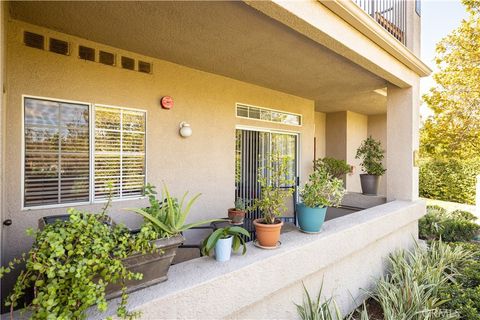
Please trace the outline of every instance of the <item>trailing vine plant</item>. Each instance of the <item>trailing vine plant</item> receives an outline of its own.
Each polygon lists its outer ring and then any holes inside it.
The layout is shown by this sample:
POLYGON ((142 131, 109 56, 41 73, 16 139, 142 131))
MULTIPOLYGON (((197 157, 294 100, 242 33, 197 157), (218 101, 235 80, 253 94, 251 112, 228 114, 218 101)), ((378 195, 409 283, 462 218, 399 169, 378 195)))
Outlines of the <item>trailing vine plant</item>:
POLYGON ((31 312, 32 319, 86 319, 86 309, 96 304, 99 311, 103 312, 107 310, 105 291, 108 284, 119 283, 122 287, 121 300, 117 308, 117 316, 130 319, 139 315, 127 311, 126 307, 128 296, 126 292, 126 280, 142 279, 142 274, 129 271, 122 263, 121 259, 138 252, 147 253, 155 250, 149 241, 157 235, 144 228, 138 235, 132 235, 124 226, 112 224, 107 212, 110 203, 110 199, 101 212, 97 214, 80 211, 72 208, 68 210, 69 219, 65 221, 58 220, 51 224, 47 224, 42 230, 27 229, 27 233, 36 239, 29 252, 10 262, 8 266, 0 268, 0 279, 20 264, 25 264, 25 269, 21 271, 10 294, 6 299, 5 305, 10 307, 12 319, 13 312, 28 292, 33 289, 33 300, 24 307, 31 312))

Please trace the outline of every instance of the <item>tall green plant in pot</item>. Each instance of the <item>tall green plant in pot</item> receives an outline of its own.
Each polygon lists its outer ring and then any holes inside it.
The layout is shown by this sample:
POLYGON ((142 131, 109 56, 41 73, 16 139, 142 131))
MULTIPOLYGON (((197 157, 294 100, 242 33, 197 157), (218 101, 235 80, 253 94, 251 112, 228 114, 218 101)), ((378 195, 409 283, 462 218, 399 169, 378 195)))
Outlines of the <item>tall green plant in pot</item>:
POLYGON ((309 180, 300 191, 300 196, 303 202, 297 204, 296 207, 298 221, 301 231, 308 233, 319 233, 325 219, 327 207, 340 205, 346 190, 343 187, 343 181, 330 175, 324 167, 319 167, 309 176, 309 180))
POLYGON ((365 173, 360 175, 362 191, 363 194, 370 195, 377 195, 380 178, 385 172, 386 170, 383 166, 382 161, 384 157, 384 150, 382 149, 381 142, 374 139, 371 136, 362 142, 361 146, 357 150, 356 159, 361 159, 362 161, 360 165, 365 173))
POLYGON ((280 237, 280 233, 283 222, 278 217, 282 215, 287 209, 285 204, 286 200, 293 192, 293 188, 288 187, 294 185, 294 180, 289 175, 289 169, 291 158, 277 154, 271 154, 266 161, 265 165, 259 169, 258 181, 261 188, 261 197, 255 200, 251 210, 259 209, 264 217, 253 221, 255 228, 258 242, 261 247, 277 247, 280 237))

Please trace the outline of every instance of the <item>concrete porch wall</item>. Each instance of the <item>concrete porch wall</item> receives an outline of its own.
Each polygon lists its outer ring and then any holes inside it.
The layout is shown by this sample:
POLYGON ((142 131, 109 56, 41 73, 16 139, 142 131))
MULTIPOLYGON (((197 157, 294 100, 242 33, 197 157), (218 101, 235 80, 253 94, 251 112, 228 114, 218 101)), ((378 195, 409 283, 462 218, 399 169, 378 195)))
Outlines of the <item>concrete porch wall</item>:
MULTIPOLYGON (((301 303, 303 295, 302 282, 306 285, 312 295, 316 296, 323 280, 324 298, 334 297, 344 314, 351 311, 362 302, 365 295, 364 289, 371 289, 376 279, 386 271, 386 256, 397 249, 411 249, 418 236, 418 220, 425 212, 425 202, 394 201, 385 204, 326 222, 320 234, 310 235, 294 231, 282 235, 282 247, 277 250, 260 250, 249 243, 247 256, 234 255, 229 262, 219 263, 208 257, 199 258, 171 267, 168 281, 131 294, 128 308, 142 312, 142 319, 268 319, 292 319, 297 318, 294 302, 301 303)), ((92 309, 91 319, 102 319, 109 314, 113 314, 115 308, 110 308, 108 314, 100 314, 92 309)), ((109 305, 115 306, 118 301, 112 300, 109 305)))

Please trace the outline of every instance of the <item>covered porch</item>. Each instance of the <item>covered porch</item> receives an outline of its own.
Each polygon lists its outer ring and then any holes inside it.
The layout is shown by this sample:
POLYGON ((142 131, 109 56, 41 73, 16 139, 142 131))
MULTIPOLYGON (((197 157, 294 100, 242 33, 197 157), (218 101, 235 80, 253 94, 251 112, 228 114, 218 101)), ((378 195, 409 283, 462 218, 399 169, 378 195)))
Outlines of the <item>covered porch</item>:
MULTIPOLYGON (((203 257, 173 266, 170 281, 133 294, 132 307, 152 318, 161 313, 164 317, 255 317, 275 313, 259 301, 272 295, 276 302, 286 306, 278 311, 278 317, 288 315, 294 308, 286 303, 293 291, 298 294, 303 280, 316 286, 324 274, 329 275, 327 291, 342 287, 342 307, 346 312, 356 304, 346 298, 345 289, 368 285, 369 276, 382 273, 382 258, 396 247, 408 247, 416 236, 416 220, 424 213, 423 203, 417 202, 418 172, 414 165, 414 154, 418 147, 418 79, 429 70, 417 59, 394 46, 386 50, 368 34, 346 22, 336 10, 319 2, 305 2, 295 7, 290 3, 248 2, 119 2, 10 2, 3 7, 7 71, 4 80, 5 138, 1 141, 10 154, 4 161, 5 173, 2 218, 14 222, 2 231, 2 258, 4 262, 31 247, 31 240, 24 235, 25 228, 34 227, 41 216, 64 213, 69 204, 25 207, 24 188, 24 97, 80 102, 92 108, 113 106, 145 111, 144 181, 160 186, 164 181, 174 194, 203 193, 189 219, 197 220, 224 216, 236 198, 236 154, 239 130, 296 135, 295 170, 299 185, 303 185, 312 171, 312 160, 326 156, 344 160, 353 166, 353 173, 345 175, 345 185, 350 194, 345 197, 344 205, 362 210, 328 222, 320 235, 311 237, 293 231, 283 235, 284 246, 279 251, 257 251, 252 246, 247 257, 234 257, 230 264, 219 266, 203 257), (386 151, 385 164, 388 173, 382 178, 379 197, 360 196, 359 160, 355 158, 356 149, 368 135, 381 141, 386 151), (238 116, 238 104, 301 116, 300 124, 238 116), (272 287, 245 288, 242 284, 260 281, 269 275, 281 283, 272 287), (373 272, 366 267, 349 278, 362 262, 361 254, 372 253, 373 272), (192 135, 187 138, 179 136, 179 123, 190 123, 192 135), (170 110, 160 107, 160 98, 171 96, 175 104, 170 110), (223 309, 241 291, 242 303, 223 309), (26 38, 32 34, 37 36, 36 45, 26 38), (211 302, 223 292, 225 301, 211 302), (294 264, 298 260, 306 262, 301 268, 294 264), (113 56, 113 60, 105 60, 105 52, 113 56), (65 51, 54 44, 67 45, 65 51), (196 308, 184 307, 193 302, 196 308), (399 49, 397 57, 390 52, 399 49)), ((110 215, 134 228, 140 221, 139 217, 124 212, 123 208, 146 206, 146 198, 133 195, 114 202, 110 215)), ((96 211, 103 205, 94 198, 94 162, 90 161, 90 185, 88 201, 74 206, 83 210, 96 211)), ((13 279, 2 282, 2 297, 7 293, 13 279)))

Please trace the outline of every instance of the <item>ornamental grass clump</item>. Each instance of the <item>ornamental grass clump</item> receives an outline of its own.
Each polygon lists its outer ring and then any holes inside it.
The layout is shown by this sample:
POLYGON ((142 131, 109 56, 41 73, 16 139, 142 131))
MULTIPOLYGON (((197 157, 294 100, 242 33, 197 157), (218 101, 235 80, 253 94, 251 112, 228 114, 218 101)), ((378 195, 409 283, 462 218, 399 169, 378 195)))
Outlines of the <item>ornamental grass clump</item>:
POLYGON ((25 263, 25 269, 21 271, 13 288, 5 303, 10 308, 13 318, 13 311, 19 304, 28 292, 33 288, 33 300, 25 306, 31 313, 31 319, 86 319, 86 309, 96 304, 98 310, 104 312, 107 308, 105 293, 106 285, 118 283, 122 285, 122 297, 117 309, 117 316, 124 318, 131 318, 137 314, 127 312, 126 306, 128 297, 125 284, 126 280, 141 279, 143 274, 130 272, 122 263, 122 259, 134 253, 147 253, 155 250, 147 239, 152 235, 141 232, 134 236, 123 225, 110 225, 106 211, 109 201, 103 211, 98 214, 84 212, 74 209, 68 209, 69 219, 65 221, 58 220, 51 224, 47 224, 42 230, 36 231, 31 229, 27 232, 35 239, 32 249, 20 259, 16 259, 7 266, 0 269, 0 278, 10 272, 20 263, 25 263))
POLYGON ((391 255, 389 259, 390 268, 389 274, 378 281, 374 292, 369 293, 372 298, 379 303, 383 311, 385 319, 408 319, 417 320, 440 319, 457 319, 459 315, 448 309, 442 309, 447 301, 442 298, 442 293, 459 275, 459 268, 473 258, 471 253, 459 247, 453 247, 437 240, 425 249, 417 245, 412 252, 399 251, 391 255))
POLYGON ((331 206, 336 207, 340 205, 346 191, 343 187, 343 181, 330 175, 325 168, 319 167, 309 176, 309 180, 300 191, 300 196, 304 205, 311 208, 331 206))
POLYGON ((295 304, 300 319, 305 320, 332 320, 343 319, 340 310, 337 305, 335 299, 332 297, 322 300, 323 282, 322 284, 316 298, 312 297, 303 283, 304 297, 302 304, 295 304))

